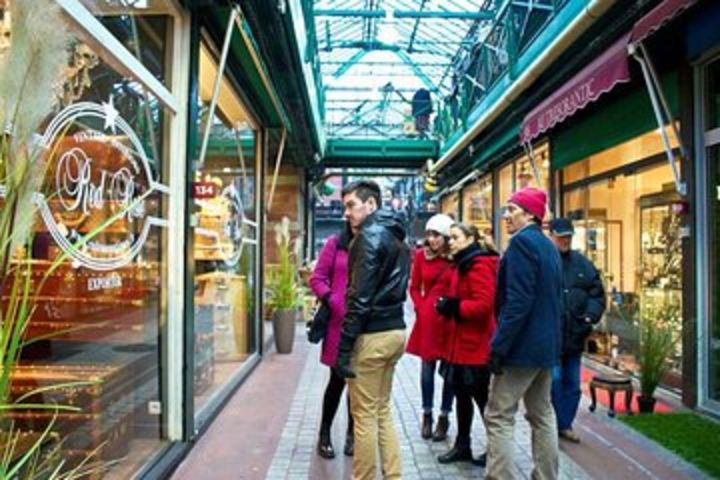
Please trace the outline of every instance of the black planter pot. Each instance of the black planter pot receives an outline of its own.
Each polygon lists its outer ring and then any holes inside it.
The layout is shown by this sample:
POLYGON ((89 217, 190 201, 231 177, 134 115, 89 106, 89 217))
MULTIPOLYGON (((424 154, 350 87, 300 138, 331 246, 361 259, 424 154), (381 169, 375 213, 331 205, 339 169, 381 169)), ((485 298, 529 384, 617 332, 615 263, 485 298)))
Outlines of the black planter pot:
POLYGON ((653 413, 655 408, 656 400, 654 397, 646 397, 642 395, 638 395, 636 398, 639 413, 653 413))

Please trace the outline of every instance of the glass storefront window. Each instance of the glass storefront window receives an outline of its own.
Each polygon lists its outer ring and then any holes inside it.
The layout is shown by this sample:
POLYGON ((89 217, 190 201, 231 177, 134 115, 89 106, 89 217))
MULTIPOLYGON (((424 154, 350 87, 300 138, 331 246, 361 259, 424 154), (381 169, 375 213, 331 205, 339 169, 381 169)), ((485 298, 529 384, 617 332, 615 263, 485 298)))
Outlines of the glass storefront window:
MULTIPOLYGON (((664 154, 664 149, 661 137, 657 131, 650 131, 626 142, 590 156, 586 159, 574 163, 563 169, 563 181, 567 184, 582 180, 590 176, 598 175, 622 167, 635 161, 639 158, 647 158, 654 155, 664 154)), ((678 143, 671 128, 667 126, 666 128, 671 148, 678 148, 678 143)))
POLYGON ((457 220, 459 219, 459 192, 454 192, 446 195, 441 198, 440 203, 440 212, 448 215, 457 220))
POLYGON ((170 71, 167 67, 172 50, 172 32, 174 8, 169 4, 169 0, 80 0, 88 9, 127 49, 134 56, 141 61, 148 70, 169 88, 171 84, 170 71))
MULTIPOLYGON (((586 254, 602 273, 609 299, 609 307, 599 329, 593 334, 590 352, 622 370, 637 371, 636 357, 639 346, 638 318, 657 307, 667 306, 680 310, 682 297, 681 272, 682 259, 679 230, 680 218, 676 213, 675 205, 681 199, 675 191, 671 167, 664 162, 651 167, 601 179, 589 185, 564 192, 564 215, 573 219, 576 229, 573 246, 586 254)), ((663 380, 666 386, 680 388, 682 351, 680 342, 670 356, 674 370, 663 380)), ((680 335, 682 326, 679 316, 674 327, 680 335)))
POLYGON ((492 184, 492 175, 487 174, 463 189, 462 193, 463 203, 463 221, 475 225, 481 233, 488 235, 492 235, 493 230, 492 217, 493 207, 492 184))
POLYGON ((704 120, 703 125, 705 145, 705 157, 707 177, 706 189, 708 193, 706 201, 707 223, 706 251, 707 267, 698 266, 701 272, 705 271, 705 282, 699 285, 707 294, 707 302, 710 311, 701 311, 699 317, 707 317, 704 333, 707 338, 699 350, 700 358, 705 358, 701 367, 705 383, 707 399, 712 401, 711 406, 716 410, 720 401, 720 287, 720 256, 717 248, 720 237, 720 138, 717 134, 720 123, 720 59, 716 58, 703 68, 704 98, 704 120))
MULTIPOLYGON (((68 67, 64 84, 59 86, 56 109, 44 124, 41 143, 47 147, 47 169, 37 202, 40 214, 34 225, 34 237, 29 251, 19 254, 12 260, 18 268, 29 266, 35 307, 25 332, 27 345, 22 351, 20 364, 14 369, 11 396, 16 399, 34 389, 47 388, 24 401, 34 404, 59 404, 80 409, 59 412, 51 429, 62 442, 60 450, 71 466, 98 450, 101 461, 118 461, 104 478, 127 478, 164 445, 166 392, 163 387, 165 327, 167 323, 167 199, 168 139, 165 126, 170 114, 161 108, 159 101, 132 76, 117 71, 102 60, 103 54, 78 41, 72 48, 74 52, 83 51, 86 59, 93 58, 80 72, 68 67), (85 88, 68 97, 67 92, 77 88, 80 77, 85 88), (59 386, 79 382, 71 388, 59 386)), ((20 409, 2 415, 13 420, 15 428, 31 436, 53 423, 53 409, 20 409)))
POLYGON ((541 188, 548 192, 550 184, 549 171, 550 167, 548 142, 544 142, 532 148, 540 184, 528 156, 522 155, 500 168, 497 174, 498 205, 495 211, 497 224, 500 228, 495 237, 498 241, 498 246, 501 251, 505 249, 509 241, 509 235, 506 231, 502 219, 506 202, 514 192, 522 188, 528 187, 541 188))
POLYGON ((194 252, 195 270, 194 285, 195 353, 194 377, 195 411, 200 412, 212 395, 229 380, 247 358, 257 350, 256 333, 258 326, 255 315, 257 244, 256 193, 257 177, 255 162, 257 155, 256 131, 251 127, 255 124, 225 75, 221 78, 221 87, 214 115, 210 117, 210 106, 214 84, 218 74, 217 63, 210 50, 203 43, 200 47, 199 64, 199 114, 195 147, 197 169, 194 173, 192 209, 198 221, 194 231, 194 252), (199 158, 203 136, 209 127, 210 134, 205 158, 199 158))

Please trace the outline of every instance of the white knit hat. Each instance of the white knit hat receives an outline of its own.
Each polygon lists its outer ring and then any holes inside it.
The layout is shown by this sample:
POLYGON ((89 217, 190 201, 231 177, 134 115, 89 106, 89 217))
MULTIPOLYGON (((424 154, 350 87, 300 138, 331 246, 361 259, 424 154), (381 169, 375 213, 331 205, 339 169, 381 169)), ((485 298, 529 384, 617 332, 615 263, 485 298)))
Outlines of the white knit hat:
POLYGON ((455 222, 451 217, 445 214, 436 214, 430 218, 427 222, 425 227, 425 231, 434 231, 439 233, 444 236, 448 237, 450 234, 450 228, 455 222))

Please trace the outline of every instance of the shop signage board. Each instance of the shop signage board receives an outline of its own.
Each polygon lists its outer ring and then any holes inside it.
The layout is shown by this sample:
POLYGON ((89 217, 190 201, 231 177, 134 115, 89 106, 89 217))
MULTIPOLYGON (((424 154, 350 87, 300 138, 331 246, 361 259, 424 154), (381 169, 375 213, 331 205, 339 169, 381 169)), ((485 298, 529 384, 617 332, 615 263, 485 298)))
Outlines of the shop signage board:
POLYGON ((611 90, 616 84, 630 81, 630 75, 627 56, 628 32, 593 62, 588 65, 559 89, 530 112, 524 119, 520 134, 522 143, 528 143, 596 100, 603 94, 611 90))

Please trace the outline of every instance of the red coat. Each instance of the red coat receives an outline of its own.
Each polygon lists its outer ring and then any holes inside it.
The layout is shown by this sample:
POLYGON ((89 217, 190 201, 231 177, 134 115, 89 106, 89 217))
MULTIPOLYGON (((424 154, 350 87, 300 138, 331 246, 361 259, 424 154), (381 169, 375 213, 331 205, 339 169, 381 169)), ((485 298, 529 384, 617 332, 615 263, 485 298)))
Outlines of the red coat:
POLYGON ((454 266, 452 272, 450 291, 450 296, 460 298, 459 311, 460 321, 447 320, 448 328, 448 339, 443 359, 453 364, 470 365, 484 365, 488 363, 490 354, 490 343, 495 330, 496 324, 494 308, 496 285, 496 281, 499 257, 492 255, 481 255, 472 259, 468 270, 463 274, 454 266))
POLYGON ((417 249, 414 259, 410 283, 410 294, 416 311, 416 320, 409 338, 406 350, 410 353, 418 356, 425 360, 435 360, 441 358, 445 350, 448 322, 435 311, 434 305, 439 297, 448 295, 452 273, 452 264, 448 259, 437 257, 428 260, 424 249, 417 249))

